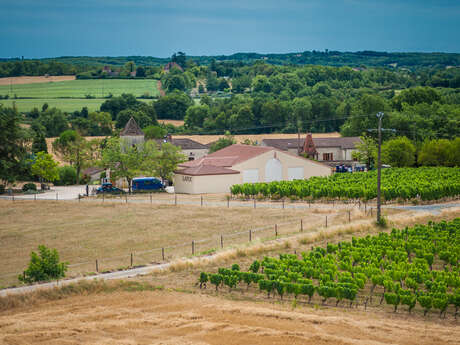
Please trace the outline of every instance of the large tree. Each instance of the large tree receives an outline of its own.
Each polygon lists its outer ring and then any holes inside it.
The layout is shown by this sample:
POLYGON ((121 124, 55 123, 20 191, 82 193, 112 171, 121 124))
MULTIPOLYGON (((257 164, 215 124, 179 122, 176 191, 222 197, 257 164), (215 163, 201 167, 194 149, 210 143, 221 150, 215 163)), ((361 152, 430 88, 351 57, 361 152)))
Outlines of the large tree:
POLYGON ((157 146, 156 142, 151 141, 144 144, 144 161, 143 170, 147 171, 154 176, 160 177, 162 181, 171 180, 174 172, 179 164, 186 161, 186 157, 181 152, 180 148, 170 143, 162 143, 160 147, 157 146))
POLYGON ((410 140, 406 137, 399 137, 386 141, 382 146, 382 162, 390 165, 396 167, 410 167, 414 165, 415 159, 415 147, 410 140))
POLYGON ((49 181, 54 181, 59 179, 59 174, 58 165, 51 155, 45 152, 38 152, 34 160, 32 160, 31 171, 32 174, 37 176, 44 180, 49 181))
POLYGON ((53 149, 62 159, 66 161, 76 169, 77 175, 77 184, 79 184, 80 171, 86 166, 90 165, 96 156, 97 158, 97 150, 98 146, 96 141, 88 141, 77 132, 73 130, 66 130, 53 143, 53 149))
POLYGON ((118 138, 112 138, 107 141, 105 146, 102 151, 101 163, 104 168, 110 169, 111 178, 117 179, 120 178, 125 178, 128 183, 129 191, 131 194, 131 185, 132 179, 140 174, 144 171, 143 167, 145 155, 142 145, 136 146, 137 145, 131 146, 125 140, 118 138))
POLYGON ((360 142, 356 144, 356 151, 352 152, 352 157, 362 163, 366 165, 368 171, 374 163, 377 152, 377 145, 374 139, 370 137, 362 136, 360 142))
POLYGON ((19 125, 20 118, 16 108, 5 108, 0 103, 0 180, 7 182, 15 181, 20 163, 24 158, 26 153, 25 146, 25 137, 24 132, 19 125))

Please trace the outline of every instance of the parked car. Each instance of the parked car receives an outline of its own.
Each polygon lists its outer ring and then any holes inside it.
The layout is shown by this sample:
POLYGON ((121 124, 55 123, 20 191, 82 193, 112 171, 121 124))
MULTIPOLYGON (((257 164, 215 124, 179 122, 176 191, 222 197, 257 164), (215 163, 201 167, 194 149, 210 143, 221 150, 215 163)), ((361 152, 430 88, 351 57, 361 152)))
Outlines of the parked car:
POLYGON ((119 188, 113 186, 112 183, 108 182, 106 182, 96 189, 96 194, 108 193, 109 194, 122 194, 126 193, 125 191, 119 188))
POLYGON ((165 186, 163 184, 160 180, 154 177, 143 177, 141 178, 134 178, 132 181, 132 188, 133 192, 140 191, 146 191, 159 190, 164 189, 165 186))

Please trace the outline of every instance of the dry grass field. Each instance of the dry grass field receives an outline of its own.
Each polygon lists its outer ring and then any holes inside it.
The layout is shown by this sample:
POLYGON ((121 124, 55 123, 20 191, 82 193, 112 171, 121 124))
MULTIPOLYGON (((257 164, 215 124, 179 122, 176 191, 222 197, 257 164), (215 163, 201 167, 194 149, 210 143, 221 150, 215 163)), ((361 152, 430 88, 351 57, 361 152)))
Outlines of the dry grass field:
POLYGON ((37 250, 38 245, 43 244, 58 250, 62 260, 68 261, 72 265, 82 263, 86 264, 70 267, 70 276, 78 273, 95 271, 95 259, 99 260, 99 271, 130 266, 130 253, 134 253, 134 265, 144 264, 162 261, 161 247, 165 247, 165 260, 191 255, 191 242, 196 240, 195 253, 201 253, 220 247, 220 235, 224 235, 224 247, 248 241, 248 230, 266 226, 270 228, 269 233, 258 233, 253 235, 254 242, 260 235, 273 236, 271 228, 275 223, 295 222, 278 228, 280 234, 298 231, 300 218, 304 219, 304 224, 322 224, 324 217, 317 214, 323 211, 312 209, 310 211, 289 209, 205 207, 131 203, 90 202, 14 201, 0 200, 0 240, 2 247, 0 254, 0 286, 6 286, 17 282, 17 274, 23 271, 27 264, 32 250, 37 250))
MULTIPOLYGON (((255 289, 237 288, 229 292, 226 287, 216 294, 212 287, 201 291, 195 284, 200 270, 215 271, 220 267, 239 262, 245 270, 253 259, 282 252, 297 252, 308 249, 312 245, 325 245, 326 241, 338 241, 377 232, 375 227, 362 223, 328 229, 316 234, 303 234, 265 246, 257 245, 224 254, 215 260, 203 260, 201 267, 182 265, 169 271, 121 282, 101 283, 84 283, 67 289, 33 293, 25 297, 17 296, 0 299, 0 344, 129 344, 220 345, 253 344, 257 345, 286 344, 360 344, 364 345, 403 344, 415 345, 434 344, 460 344, 460 328, 450 313, 446 319, 440 319, 438 313, 430 312, 425 318, 420 310, 416 310, 410 315, 404 310, 393 313, 391 307, 371 307, 365 310, 362 305, 352 308, 330 304, 321 307, 319 300, 308 304, 302 299, 294 303, 288 299, 281 303, 279 298, 268 298, 255 289)), ((391 225, 400 227, 430 220, 451 219, 459 215, 460 208, 453 208, 436 215, 425 213, 394 215, 390 217, 391 225)))
POLYGON ((68 76, 47 76, 49 77, 41 76, 28 76, 14 77, 10 77, 0 78, 0 85, 16 85, 25 84, 40 83, 55 82, 75 80, 77 76, 70 75, 68 76))
POLYGON ((336 345, 357 344, 367 345, 396 344, 430 345, 435 344, 460 344, 460 328, 455 321, 431 319, 427 320, 389 312, 374 313, 357 310, 330 308, 315 308, 311 305, 299 306, 294 309, 289 305, 284 304, 225 299, 208 295, 200 295, 162 290, 158 291, 122 292, 75 296, 44 304, 16 309, 0 313, 0 344, 107 344, 218 345, 233 345, 242 344, 261 345, 332 344, 336 345))

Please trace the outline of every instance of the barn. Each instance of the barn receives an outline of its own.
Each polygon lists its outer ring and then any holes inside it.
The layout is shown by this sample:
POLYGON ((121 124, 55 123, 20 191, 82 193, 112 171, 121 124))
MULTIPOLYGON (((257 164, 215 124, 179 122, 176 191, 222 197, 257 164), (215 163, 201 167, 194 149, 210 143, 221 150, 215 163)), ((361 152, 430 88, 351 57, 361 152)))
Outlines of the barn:
POLYGON ((228 193, 232 185, 236 184, 301 179, 306 179, 313 176, 329 176, 332 172, 329 166, 271 147, 267 147, 235 144, 193 161, 186 162, 180 165, 174 176, 174 184, 176 193, 198 194, 211 193, 228 193))

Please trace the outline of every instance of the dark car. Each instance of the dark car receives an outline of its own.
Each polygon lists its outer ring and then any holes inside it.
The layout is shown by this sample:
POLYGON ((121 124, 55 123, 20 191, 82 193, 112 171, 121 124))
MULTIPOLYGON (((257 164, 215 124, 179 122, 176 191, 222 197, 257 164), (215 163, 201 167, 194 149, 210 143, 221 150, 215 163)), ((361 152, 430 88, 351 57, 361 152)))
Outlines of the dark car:
POLYGON ((104 193, 111 194, 122 194, 126 193, 125 191, 119 188, 113 186, 112 183, 106 182, 108 183, 103 183, 101 186, 96 189, 96 194, 100 194, 104 193))

